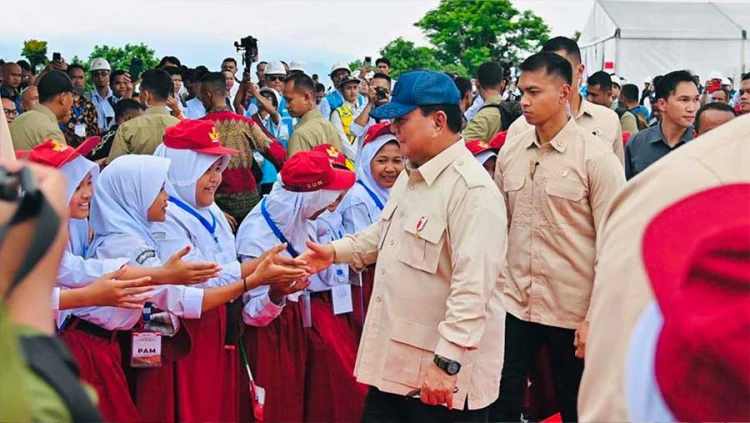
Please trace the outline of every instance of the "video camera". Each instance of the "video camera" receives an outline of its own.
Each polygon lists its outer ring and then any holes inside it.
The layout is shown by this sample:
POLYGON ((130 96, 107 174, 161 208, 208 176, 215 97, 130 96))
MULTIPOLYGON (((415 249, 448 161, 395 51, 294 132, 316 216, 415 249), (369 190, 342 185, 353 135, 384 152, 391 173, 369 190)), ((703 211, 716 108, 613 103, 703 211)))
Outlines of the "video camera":
POLYGON ((250 67, 252 63, 258 61, 258 40, 251 36, 247 36, 243 38, 238 42, 235 40, 234 45, 237 51, 243 55, 243 65, 246 67, 250 67))

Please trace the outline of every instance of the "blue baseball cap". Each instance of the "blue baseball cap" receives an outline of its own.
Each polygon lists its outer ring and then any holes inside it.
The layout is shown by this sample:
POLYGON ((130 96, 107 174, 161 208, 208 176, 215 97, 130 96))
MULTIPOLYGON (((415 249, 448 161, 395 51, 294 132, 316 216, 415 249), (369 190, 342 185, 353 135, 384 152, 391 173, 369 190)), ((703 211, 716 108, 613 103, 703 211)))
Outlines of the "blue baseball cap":
POLYGON ((446 73, 429 71, 416 71, 400 75, 393 90, 390 102, 373 110, 371 116, 377 119, 392 119, 402 117, 411 112, 420 106, 453 104, 458 105, 460 101, 460 93, 452 79, 446 73))

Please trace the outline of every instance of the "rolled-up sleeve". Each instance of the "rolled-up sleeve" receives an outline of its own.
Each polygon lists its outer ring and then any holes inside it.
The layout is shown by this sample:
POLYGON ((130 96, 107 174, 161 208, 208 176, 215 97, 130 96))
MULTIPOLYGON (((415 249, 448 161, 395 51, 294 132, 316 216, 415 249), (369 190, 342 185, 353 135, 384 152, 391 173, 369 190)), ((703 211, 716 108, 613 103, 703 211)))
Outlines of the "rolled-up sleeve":
POLYGON ((507 219, 504 207, 497 207, 498 202, 504 204, 500 193, 487 187, 476 187, 466 191, 464 195, 455 199, 448 214, 448 230, 453 268, 445 318, 438 326, 440 337, 435 353, 448 359, 460 361, 465 351, 476 349, 484 333, 487 321, 486 310, 501 271, 507 246, 507 219))
POLYGON ((273 303, 270 298, 269 293, 269 287, 265 285, 254 289, 242 296, 246 303, 242 313, 244 323, 251 326, 260 327, 265 327, 280 315, 286 303, 285 297, 279 305, 273 303))

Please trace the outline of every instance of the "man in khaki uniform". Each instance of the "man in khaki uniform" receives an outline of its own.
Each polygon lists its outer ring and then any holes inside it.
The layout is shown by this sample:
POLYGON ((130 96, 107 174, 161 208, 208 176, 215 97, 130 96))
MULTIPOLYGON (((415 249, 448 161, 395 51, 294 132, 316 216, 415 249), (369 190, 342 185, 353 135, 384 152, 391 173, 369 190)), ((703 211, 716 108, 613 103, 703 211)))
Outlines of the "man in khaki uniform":
POLYGON ((505 80, 503 77, 503 70, 501 66, 494 62, 485 62, 477 69, 477 81, 479 94, 485 102, 474 117, 467 125, 463 133, 464 139, 468 141, 479 139, 484 141, 489 142, 495 134, 501 131, 503 127, 499 105, 502 103, 502 94, 505 87, 505 80))
POLYGON ((497 397, 502 367, 505 311, 498 276, 502 269, 506 248, 506 210, 502 197, 487 173, 466 148, 459 134, 461 124, 460 95, 451 79, 443 73, 420 71, 400 75, 391 102, 374 110, 377 119, 394 119, 392 126, 409 162, 396 183, 379 221, 363 231, 327 245, 308 244, 312 248, 302 255, 316 271, 334 263, 350 263, 358 270, 377 261, 374 287, 355 368, 356 380, 369 386, 362 422, 424 422, 487 421, 488 407, 497 397))
MULTIPOLYGON (((578 126, 595 135, 610 145, 616 156, 624 163, 624 149, 620 124, 617 114, 613 111, 602 106, 596 105, 584 99, 577 89, 580 85, 583 74, 585 70, 585 65, 581 63, 581 55, 577 44, 574 40, 564 37, 556 37, 546 42, 541 51, 557 53, 569 61, 574 70, 573 87, 569 104, 570 114, 575 120, 578 126)), ((507 141, 511 142, 517 135, 523 132, 531 126, 524 117, 519 117, 508 129, 507 141)))
POLYGON ((139 100, 146 110, 142 115, 122 124, 118 129, 112 144, 108 159, 109 163, 121 155, 130 154, 140 154, 151 155, 162 142, 166 129, 177 124, 180 120, 170 115, 166 103, 173 88, 173 83, 169 74, 162 70, 158 69, 145 72, 142 77, 139 100))
POLYGON ((620 107, 613 99, 613 92, 614 82, 611 75, 603 71, 597 71, 587 79, 587 100, 593 103, 610 109, 616 112, 619 118, 622 134, 628 133, 632 136, 639 132, 635 115, 624 107, 620 107))
POLYGON ((331 122, 321 114, 316 104, 316 91, 315 86, 311 78, 303 73, 294 73, 285 79, 283 95, 286 101, 286 107, 292 117, 300 118, 289 140, 287 150, 287 158, 299 151, 308 151, 317 145, 330 144, 342 152, 341 139, 339 133, 331 122))
POLYGON ((663 158, 630 181, 615 197, 605 216, 598 247, 598 266, 588 319, 592 323, 585 347, 586 370, 584 374, 579 397, 580 420, 596 422, 629 421, 624 386, 625 358, 629 347, 634 326, 644 310, 654 299, 648 276, 644 267, 642 248, 644 231, 653 218, 665 208, 692 194, 716 187, 733 184, 750 182, 750 143, 750 117, 740 117, 687 144, 663 158))
POLYGON ((583 368, 583 361, 575 357, 575 331, 584 321, 594 280, 596 236, 605 210, 613 196, 625 182, 622 166, 609 148, 567 116, 566 107, 572 85, 572 68, 567 60, 554 53, 543 52, 530 57, 520 65, 519 89, 524 93, 521 103, 526 119, 533 127, 518 135, 510 145, 505 145, 498 158, 495 178, 507 201, 510 225, 507 269, 504 274, 505 297, 508 313, 506 320, 506 352, 499 397, 492 410, 491 421, 519 421, 530 363, 544 344, 549 348, 553 375, 564 421, 577 421, 576 407, 577 393, 583 368))
POLYGON ((70 119, 71 107, 74 101, 73 94, 74 88, 68 75, 62 71, 52 70, 43 75, 38 84, 40 103, 31 110, 24 113, 17 117, 10 126, 10 132, 15 151, 30 150, 35 146, 51 139, 66 144, 66 139, 59 127, 59 122, 66 122, 70 119))

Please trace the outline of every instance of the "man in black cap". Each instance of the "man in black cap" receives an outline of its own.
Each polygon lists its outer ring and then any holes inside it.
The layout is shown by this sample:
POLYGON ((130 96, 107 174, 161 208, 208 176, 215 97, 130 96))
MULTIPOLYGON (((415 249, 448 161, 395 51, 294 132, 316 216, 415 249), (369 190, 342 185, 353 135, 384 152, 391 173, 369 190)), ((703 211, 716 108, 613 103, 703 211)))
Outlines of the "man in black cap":
POLYGON ((40 103, 31 110, 16 118, 10 128, 11 137, 15 150, 29 150, 47 140, 56 140, 65 144, 65 137, 58 124, 67 122, 70 117, 72 104, 74 100, 73 85, 68 75, 61 71, 53 70, 42 76, 38 84, 39 99, 40 103))

